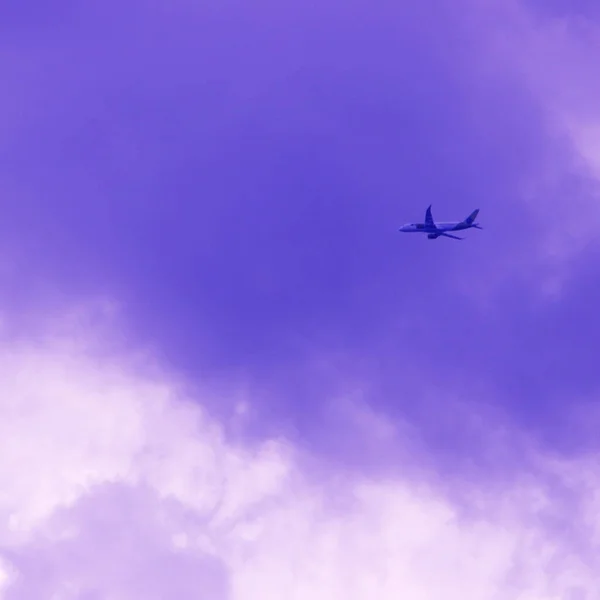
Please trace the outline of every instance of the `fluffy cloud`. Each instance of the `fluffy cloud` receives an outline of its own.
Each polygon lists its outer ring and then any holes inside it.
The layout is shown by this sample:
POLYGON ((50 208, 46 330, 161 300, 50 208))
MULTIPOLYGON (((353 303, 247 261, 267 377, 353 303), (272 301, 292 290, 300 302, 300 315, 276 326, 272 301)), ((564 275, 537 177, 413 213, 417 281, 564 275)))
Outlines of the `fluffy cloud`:
MULTIPOLYGON (((124 360, 101 357, 97 334, 87 348, 80 328, 75 345, 45 338, 30 344, 5 339, 0 350, 2 397, 0 404, 0 509, 2 513, 0 536, 6 600, 42 598, 196 598, 237 600, 411 598, 483 599, 584 600, 600 589, 596 509, 600 485, 593 461, 563 462, 530 449, 529 466, 501 484, 490 476, 462 481, 421 469, 415 476, 414 462, 401 452, 405 467, 389 477, 339 471, 281 440, 267 440, 255 445, 228 438, 224 429, 202 409, 202 393, 187 398, 175 379, 124 360)), ((390 452, 390 435, 402 435, 403 428, 383 427, 385 416, 367 414, 367 406, 349 402, 336 404, 336 414, 347 409, 350 415, 339 427, 358 422, 376 423, 390 452)))

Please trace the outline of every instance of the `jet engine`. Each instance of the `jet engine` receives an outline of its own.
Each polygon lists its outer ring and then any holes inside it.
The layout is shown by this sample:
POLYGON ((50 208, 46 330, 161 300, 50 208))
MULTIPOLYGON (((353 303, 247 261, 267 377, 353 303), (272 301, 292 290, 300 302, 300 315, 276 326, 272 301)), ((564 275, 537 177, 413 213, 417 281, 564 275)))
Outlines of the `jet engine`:
POLYGON ((438 236, 435 234, 431 233, 427 235, 428 239, 434 239, 438 236))

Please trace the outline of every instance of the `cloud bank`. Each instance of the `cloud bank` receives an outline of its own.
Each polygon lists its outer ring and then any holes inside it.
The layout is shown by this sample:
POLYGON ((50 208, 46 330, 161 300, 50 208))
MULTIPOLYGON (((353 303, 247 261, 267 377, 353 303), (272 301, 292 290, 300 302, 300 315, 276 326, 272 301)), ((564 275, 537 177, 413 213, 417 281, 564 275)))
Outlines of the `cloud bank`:
MULTIPOLYGON (((398 473, 387 477, 339 470, 280 438, 251 444, 231 435, 203 409, 203 393, 187 398, 183 387, 164 370, 142 369, 139 362, 101 356, 101 336, 88 324, 30 343, 5 339, 0 347, 0 475, 1 547, 4 599, 65 598, 165 598, 225 600, 364 600, 375 598, 510 600, 592 599, 600 587, 597 512, 600 483, 592 459, 568 463, 529 447, 528 466, 501 484, 484 478, 467 482, 415 467, 419 457, 401 452, 398 473)), ((350 400, 335 410, 352 412, 350 419, 391 434, 383 416, 369 415, 366 406, 350 400)), ((483 423, 491 432, 497 424, 483 423)))

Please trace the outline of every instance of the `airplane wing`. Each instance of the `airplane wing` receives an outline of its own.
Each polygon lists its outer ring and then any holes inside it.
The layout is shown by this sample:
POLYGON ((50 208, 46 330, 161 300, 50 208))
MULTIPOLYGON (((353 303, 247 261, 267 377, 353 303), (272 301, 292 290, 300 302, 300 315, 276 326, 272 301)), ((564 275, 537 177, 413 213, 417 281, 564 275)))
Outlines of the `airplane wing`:
POLYGON ((459 240, 463 240, 464 238, 449 234, 444 232, 440 232, 439 235, 459 240))
POLYGON ((425 224, 427 228, 435 228, 435 226, 432 215, 431 206, 431 204, 426 211, 425 220, 425 224))

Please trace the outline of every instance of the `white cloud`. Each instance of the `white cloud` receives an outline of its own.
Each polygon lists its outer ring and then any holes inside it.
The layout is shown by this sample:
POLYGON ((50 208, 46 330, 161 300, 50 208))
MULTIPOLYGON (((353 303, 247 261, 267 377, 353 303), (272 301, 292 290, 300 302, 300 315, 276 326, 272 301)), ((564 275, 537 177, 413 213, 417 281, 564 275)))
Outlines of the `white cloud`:
MULTIPOLYGON (((202 408, 202 398, 184 398, 176 383, 164 374, 150 377, 130 361, 112 361, 85 347, 85 332, 78 329, 75 344, 44 342, 14 344, 5 339, 0 348, 0 524, 0 553, 12 582, 2 596, 8 600, 38 598, 200 598, 214 600, 353 600, 380 599, 512 600, 591 599, 600 587, 600 570, 593 552, 598 550, 597 499, 600 488, 597 469, 592 460, 575 464, 536 455, 536 469, 501 488, 484 480, 458 489, 466 504, 443 492, 434 475, 417 478, 407 461, 407 474, 387 477, 336 473, 313 457, 309 461, 283 440, 270 440, 253 447, 233 443, 202 408)), ((348 409, 348 419, 338 423, 355 435, 362 410, 377 439, 391 452, 390 436, 403 434, 406 429, 393 427, 364 406, 335 403, 334 414, 348 409)), ((399 442, 403 462, 408 460, 405 444, 399 442)), ((91 332, 96 349, 100 339, 91 332)))
POLYGON ((597 139, 600 128, 600 84, 597 77, 596 57, 600 48, 600 23, 575 14, 558 17, 534 11, 524 2, 517 0, 507 4, 507 21, 511 25, 495 41, 496 51, 506 57, 540 103, 544 111, 549 135, 545 172, 536 174, 525 186, 524 195, 547 233, 541 249, 547 260, 563 263, 585 251, 591 241, 595 241, 600 191, 600 144, 597 139))

